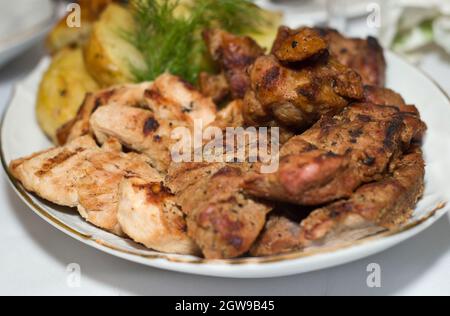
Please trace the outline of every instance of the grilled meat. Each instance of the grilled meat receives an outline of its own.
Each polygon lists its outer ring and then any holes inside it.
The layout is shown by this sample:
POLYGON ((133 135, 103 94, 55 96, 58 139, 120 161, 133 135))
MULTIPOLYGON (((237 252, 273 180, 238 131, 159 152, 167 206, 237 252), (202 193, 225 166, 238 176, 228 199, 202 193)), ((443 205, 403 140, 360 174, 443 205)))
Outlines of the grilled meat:
POLYGON ((350 241, 354 241, 386 229, 393 229, 406 222, 412 214, 412 210, 423 192, 425 168, 421 150, 416 148, 404 156, 396 163, 396 167, 393 173, 378 181, 361 187, 347 200, 339 201, 319 209, 311 213, 308 218, 300 222, 280 215, 273 216, 269 219, 263 232, 252 249, 252 255, 259 256, 273 255, 316 246, 331 245, 350 241))
MULTIPOLYGON (((264 51, 254 40, 249 37, 242 37, 236 36, 219 29, 212 29, 204 32, 203 35, 209 52, 213 60, 223 72, 227 80, 230 87, 232 98, 237 99, 243 98, 250 86, 247 72, 247 68, 256 60, 256 58, 263 55, 264 51)), ((207 95, 213 96, 216 94, 206 91, 207 95)))
MULTIPOLYGON (((152 83, 144 83, 136 85, 128 85, 116 87, 93 94, 88 95, 79 112, 76 118, 61 128, 58 135, 61 144, 94 132, 90 125, 91 116, 98 110, 105 106, 109 106, 118 109, 118 107, 125 107, 120 111, 127 112, 137 112, 134 110, 125 108, 140 108, 157 113, 158 118, 171 120, 175 117, 191 125, 194 120, 202 120, 203 124, 207 125, 215 120, 216 109, 215 104, 208 98, 203 96, 190 85, 178 77, 167 74, 163 74, 152 83)), ((123 127, 128 123, 128 127, 131 122, 122 121, 119 125, 109 125, 105 126, 105 130, 123 127)), ((121 140, 120 135, 117 135, 119 140, 121 140)), ((128 146, 133 144, 123 143, 128 146)))
POLYGON ((144 83, 136 85, 129 85, 117 86, 94 93, 87 94, 83 103, 80 108, 76 117, 61 127, 57 132, 57 136, 59 145, 65 145, 65 144, 90 133, 90 128, 89 121, 90 117, 95 110, 101 106, 108 105, 135 106, 139 106, 145 91, 151 87, 152 83, 144 83))
POLYGON ((215 106, 210 99, 204 97, 176 77, 168 75, 164 75, 157 79, 152 87, 146 90, 141 101, 141 107, 126 107, 118 104, 103 106, 97 109, 92 115, 90 121, 90 127, 98 140, 102 142, 110 137, 116 138, 125 146, 148 156, 152 164, 162 175, 166 173, 171 161, 171 146, 177 141, 172 136, 172 132, 177 128, 183 128, 192 131, 195 120, 200 120, 205 127, 215 119, 215 106))
POLYGON ((216 120, 209 125, 217 127, 223 130, 226 130, 226 128, 236 128, 244 126, 243 109, 243 100, 236 100, 231 102, 225 107, 217 113, 216 120))
POLYGON ((149 182, 136 177, 123 180, 120 187, 120 196, 118 210, 118 220, 121 227, 127 236, 149 248, 162 252, 194 255, 199 254, 199 250, 195 243, 187 236, 187 229, 184 215, 175 202, 175 197, 165 188, 161 182, 149 182))
POLYGON ((221 73, 217 75, 210 74, 205 72, 202 72, 199 77, 199 88, 201 92, 204 96, 211 97, 216 104, 220 103, 225 100, 231 95, 230 86, 224 73, 221 73))
POLYGON ((245 98, 244 117, 247 124, 257 126, 267 126, 276 125, 298 132, 306 129, 316 122, 321 116, 330 113, 337 113, 347 106, 351 100, 361 100, 364 96, 360 75, 325 55, 314 61, 305 61, 298 65, 289 67, 283 66, 274 55, 259 57, 250 68, 251 91, 247 93, 245 98))
POLYGON ((386 63, 383 49, 376 38, 370 37, 366 39, 347 38, 335 30, 331 29, 317 29, 328 43, 331 54, 341 63, 355 70, 363 77, 363 84, 381 87, 385 85, 386 69, 386 63))
POLYGON ((272 53, 281 63, 297 63, 328 52, 328 45, 326 41, 317 30, 310 28, 303 28, 296 30, 291 29, 285 26, 280 27, 272 49, 272 53))
POLYGON ((149 166, 147 159, 141 155, 132 153, 128 154, 121 153, 121 146, 113 140, 106 142, 103 148, 99 148, 90 136, 84 136, 73 141, 64 146, 35 154, 29 157, 13 161, 10 166, 10 170, 13 176, 20 181, 27 190, 35 193, 41 197, 58 205, 70 207, 77 207, 80 214, 89 222, 101 228, 121 235, 122 231, 117 219, 117 210, 119 198, 119 186, 124 177, 138 177, 149 182, 159 182, 163 180, 159 174, 149 166))
POLYGON ((349 197, 357 187, 364 183, 378 180, 391 170, 395 161, 424 133, 426 127, 419 117, 409 113, 400 112, 396 107, 375 105, 370 103, 349 105, 341 114, 334 116, 325 116, 314 126, 302 135, 292 138, 282 149, 280 155, 280 169, 274 174, 251 174, 246 178, 245 187, 247 192, 257 197, 303 205, 318 205, 349 197))
POLYGON ((182 206, 182 210, 187 216, 188 233, 200 247, 205 257, 211 259, 218 259, 233 258, 247 253, 265 225, 266 215, 271 209, 268 205, 259 202, 246 196, 241 187, 243 180, 243 173, 242 166, 217 163, 212 164, 202 163, 188 163, 171 167, 167 181, 168 186, 177 198, 177 203, 182 206))

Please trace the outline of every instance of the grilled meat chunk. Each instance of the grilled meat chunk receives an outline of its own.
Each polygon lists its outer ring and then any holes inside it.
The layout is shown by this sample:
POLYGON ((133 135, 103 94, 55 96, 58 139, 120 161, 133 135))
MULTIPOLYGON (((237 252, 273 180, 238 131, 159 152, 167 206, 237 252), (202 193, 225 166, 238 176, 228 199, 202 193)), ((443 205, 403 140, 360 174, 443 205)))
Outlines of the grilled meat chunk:
POLYGON ((175 202, 175 197, 165 188, 161 182, 149 182, 136 177, 123 180, 120 187, 120 197, 118 209, 118 220, 123 231, 136 242, 143 244, 147 247, 161 252, 194 255, 199 254, 199 250, 195 243, 188 237, 186 223, 184 215, 175 202))
POLYGON ((124 178, 129 176, 138 177, 149 182, 159 182, 163 180, 157 171, 149 166, 147 158, 141 155, 132 153, 128 154, 121 153, 121 145, 112 140, 107 141, 103 148, 99 148, 90 136, 84 136, 73 141, 64 146, 35 154, 29 157, 13 161, 10 166, 10 170, 13 176, 21 182, 26 189, 49 201, 62 206, 77 207, 80 214, 89 222, 99 227, 117 234, 121 235, 122 231, 118 222, 117 213, 119 198, 119 185, 124 178))
POLYGON ((93 112, 98 108, 105 105, 139 106, 145 91, 151 87, 152 83, 144 83, 136 85, 127 85, 117 86, 94 93, 87 94, 85 99, 79 110, 77 115, 75 118, 64 125, 57 131, 57 136, 59 145, 65 145, 65 144, 90 133, 89 119, 93 112))
POLYGON ((223 130, 231 127, 236 128, 244 126, 243 109, 243 100, 236 100, 231 102, 225 107, 217 113, 216 120, 209 125, 212 126, 218 127, 223 130))
POLYGON ((272 49, 272 53, 281 63, 297 63, 318 55, 328 52, 328 45, 326 41, 317 30, 310 28, 302 28, 297 30, 293 30, 285 26, 280 27, 272 49))
POLYGON ((423 193, 425 172, 423 156, 420 149, 414 149, 399 160, 393 173, 376 182, 363 186, 354 193, 349 200, 339 201, 312 212, 309 217, 301 222, 279 215, 274 216, 269 219, 263 232, 252 249, 252 255, 259 256, 273 255, 303 249, 308 247, 329 246, 344 242, 355 241, 386 229, 393 229, 404 223, 410 218, 413 208, 423 193))
POLYGON ((243 171, 239 165, 229 165, 218 163, 208 164, 192 163, 172 166, 167 181, 168 186, 177 198, 177 203, 182 206, 182 210, 187 214, 188 233, 200 247, 205 257, 211 259, 221 259, 238 257, 248 252, 264 226, 267 213, 271 210, 269 206, 247 197, 241 189, 243 181, 243 171))
POLYGON ((381 87, 385 85, 386 69, 386 63, 383 49, 376 38, 368 37, 365 41, 364 39, 348 38, 344 36, 337 31, 332 29, 317 29, 328 43, 331 54, 341 63, 355 70, 362 76, 364 84, 381 87))
POLYGON ((330 113, 337 113, 347 106, 351 100, 361 100, 364 96, 363 88, 360 76, 352 70, 325 56, 313 62, 306 62, 295 68, 284 67, 274 56, 264 56, 257 59, 250 69, 251 89, 247 94, 245 98, 244 116, 247 124, 259 126, 275 125, 285 127, 298 132, 304 130, 312 125, 323 115, 330 113))
POLYGON ((199 88, 201 92, 204 96, 211 97, 215 103, 220 103, 228 98, 231 92, 230 90, 230 86, 224 73, 221 73, 217 75, 210 74, 205 72, 202 72, 199 77, 199 88))
MULTIPOLYGON (((218 64, 219 68, 223 71, 230 87, 232 98, 235 99, 243 98, 250 86, 247 69, 258 57, 263 55, 264 51, 254 40, 249 37, 242 37, 236 36, 219 29, 214 29, 210 30, 206 30, 203 34, 208 50, 214 62, 218 64)), ((216 95, 210 92, 208 95, 216 95)))
POLYGON ((401 112, 410 113, 416 115, 420 115, 418 110, 415 106, 407 104, 401 95, 391 89, 373 86, 365 86, 364 91, 365 89, 365 98, 366 102, 368 102, 380 105, 390 106, 394 106, 398 108, 401 112))
POLYGON ((427 128, 418 116, 401 112, 396 108, 391 106, 381 106, 368 103, 358 103, 347 107, 341 114, 334 116, 325 116, 314 126, 302 135, 293 138, 283 146, 280 155, 280 169, 274 174, 262 174, 254 173, 247 176, 245 186, 247 192, 257 197, 303 205, 319 205, 350 196, 356 188, 362 184, 378 180, 391 170, 393 164, 427 128))
MULTIPOLYGON (((174 117, 180 117, 184 116, 183 120, 191 121, 191 125, 194 120, 201 120, 205 126, 215 120, 216 109, 215 105, 210 98, 204 97, 189 84, 184 81, 180 78, 169 74, 164 74, 159 77, 152 83, 144 83, 136 85, 128 85, 115 87, 93 94, 88 95, 85 101, 81 107, 76 118, 61 128, 58 134, 60 145, 84 135, 93 134, 90 124, 92 114, 103 106, 113 106, 116 110, 118 107, 131 108, 143 108, 158 113, 163 118, 167 116, 174 117)), ((120 126, 108 126, 114 129, 120 126)))
POLYGON ((177 128, 192 130, 196 120, 200 120, 205 127, 215 120, 215 106, 210 99, 204 97, 176 77, 168 75, 164 75, 156 80, 153 86, 145 91, 141 103, 141 107, 127 107, 115 104, 99 107, 92 115, 90 121, 90 127, 98 140, 102 142, 110 137, 116 138, 125 146, 148 156, 152 164, 162 175, 166 173, 171 161, 171 146, 177 141, 172 138, 172 132, 177 128))

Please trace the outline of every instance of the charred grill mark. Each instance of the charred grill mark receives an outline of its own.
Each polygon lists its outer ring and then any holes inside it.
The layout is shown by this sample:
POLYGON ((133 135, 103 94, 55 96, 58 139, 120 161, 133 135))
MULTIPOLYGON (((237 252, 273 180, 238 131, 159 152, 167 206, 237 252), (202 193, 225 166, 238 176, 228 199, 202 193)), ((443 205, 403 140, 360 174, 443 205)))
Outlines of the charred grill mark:
POLYGON ((383 143, 385 148, 391 149, 394 147, 395 143, 396 136, 398 135, 402 128, 403 122, 401 118, 401 117, 396 116, 390 121, 388 126, 386 132, 385 138, 383 143))
POLYGON ((308 84, 298 87, 296 91, 298 95, 300 95, 304 97, 309 101, 313 102, 317 99, 317 95, 320 91, 320 87, 321 83, 315 78, 312 78, 312 81, 308 84))
POLYGON ((161 182, 159 183, 150 183, 142 185, 133 185, 133 187, 139 190, 144 190, 146 193, 147 201, 152 204, 157 203, 161 203, 168 198, 172 196, 172 195, 168 189, 161 182))
POLYGON ((264 75, 263 79, 263 83, 264 87, 269 87, 273 85, 277 80, 279 77, 281 73, 281 72, 280 68, 275 66, 268 70, 264 75))
POLYGON ((34 174, 38 177, 42 177, 46 175, 50 172, 55 168, 79 153, 83 152, 85 150, 80 148, 80 149, 75 150, 74 152, 66 150, 60 153, 56 156, 47 160, 43 165, 40 170, 34 174))
POLYGON ((356 139, 362 136, 363 134, 363 130, 360 128, 355 130, 351 130, 350 129, 349 134, 351 137, 356 139))
POLYGON ((377 39, 375 37, 369 36, 367 40, 368 45, 370 49, 375 51, 378 52, 383 50, 377 39))
POLYGON ((317 146, 316 146, 312 144, 308 144, 304 151, 305 153, 313 151, 318 149, 317 146))
POLYGON ((151 89, 149 89, 145 90, 144 95, 145 98, 152 100, 160 104, 167 103, 169 102, 157 89, 153 88, 151 89))
POLYGON ((359 138, 363 135, 363 130, 361 128, 354 130, 350 130, 349 132, 350 138, 351 136, 350 142, 354 144, 356 144, 357 143, 359 138))
POLYGON ((145 136, 147 136, 153 133, 159 129, 160 125, 158 121, 152 117, 151 116, 144 124, 143 131, 145 136))
POLYGON ((155 135, 153 138, 154 142, 159 143, 161 143, 162 139, 162 137, 158 135, 155 135))
POLYGON ((231 168, 233 167, 226 166, 215 173, 212 178, 214 178, 224 176, 241 176, 242 173, 240 169, 236 168, 231 168))
POLYGON ((376 158, 372 157, 368 157, 363 160, 363 164, 367 166, 373 166, 375 164, 376 160, 376 158))
POLYGON ((359 114, 357 117, 359 121, 366 123, 368 123, 372 121, 372 118, 370 116, 366 115, 359 114))
POLYGON ((243 243, 243 241, 241 237, 237 236, 230 236, 228 239, 229 242, 234 248, 239 249, 242 247, 243 243))
POLYGON ((194 91, 196 90, 194 86, 189 82, 181 78, 179 78, 180 82, 183 84, 186 89, 190 91, 194 91))

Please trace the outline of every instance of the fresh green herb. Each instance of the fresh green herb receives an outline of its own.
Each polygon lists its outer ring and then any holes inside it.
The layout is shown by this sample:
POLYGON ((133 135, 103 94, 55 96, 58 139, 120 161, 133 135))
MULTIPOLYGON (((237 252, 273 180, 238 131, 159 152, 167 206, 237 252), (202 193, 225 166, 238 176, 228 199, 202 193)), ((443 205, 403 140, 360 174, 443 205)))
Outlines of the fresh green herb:
POLYGON ((143 55, 147 66, 145 71, 141 70, 134 70, 137 81, 151 81, 163 73, 168 72, 180 76, 186 80, 195 83, 200 71, 209 69, 208 64, 205 60, 206 48, 201 37, 201 33, 204 29, 212 27, 219 27, 236 34, 241 34, 245 32, 257 32, 265 23, 261 10, 250 0, 196 0, 192 1, 168 0, 133 0, 131 4, 137 26, 136 33, 127 36, 143 55))

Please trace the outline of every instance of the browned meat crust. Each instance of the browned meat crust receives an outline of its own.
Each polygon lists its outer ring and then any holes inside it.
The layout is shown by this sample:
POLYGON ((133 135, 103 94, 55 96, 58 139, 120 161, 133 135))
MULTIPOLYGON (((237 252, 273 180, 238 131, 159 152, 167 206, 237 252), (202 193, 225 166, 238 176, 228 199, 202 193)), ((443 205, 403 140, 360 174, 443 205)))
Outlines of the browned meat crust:
POLYGON ((87 94, 75 118, 64 125, 57 131, 58 144, 63 145, 80 137, 90 133, 90 126, 89 121, 93 112, 100 107, 109 104, 118 104, 122 106, 137 106, 141 101, 145 90, 151 86, 145 83, 138 85, 129 85, 117 86, 94 93, 87 94))
POLYGON ((213 60, 218 64, 219 68, 223 71, 230 86, 231 92, 233 99, 243 98, 250 85, 246 68, 254 62, 256 58, 263 55, 264 51, 254 40, 249 37, 239 37, 218 29, 206 30, 203 35, 210 54, 213 60))
POLYGON ((389 106, 381 106, 368 103, 351 105, 340 114, 333 117, 325 116, 313 127, 302 135, 293 138, 282 148, 279 171, 272 174, 251 174, 246 178, 245 187, 247 192, 257 197, 303 205, 319 205, 343 198, 349 197, 359 185, 379 179, 392 168, 392 162, 396 161, 425 130, 426 126, 418 117, 408 113, 400 112, 397 108, 389 106))
POLYGON ((283 26, 279 28, 278 34, 273 46, 272 53, 280 62, 287 63, 293 63, 303 61, 309 58, 325 53, 328 49, 328 45, 324 38, 320 36, 320 33, 316 30, 309 28, 302 28, 297 30, 293 30, 287 27, 283 26))
POLYGON ((212 98, 214 102, 219 103, 226 99, 230 94, 230 86, 224 73, 221 73, 217 75, 213 75, 205 72, 202 72, 199 77, 199 88, 201 92, 204 96, 207 96, 212 98))
POLYGON ((422 153, 418 148, 411 153, 406 155, 397 163, 393 173, 380 181, 365 185, 355 192, 350 199, 340 201, 315 211, 305 220, 300 223, 280 215, 274 216, 269 219, 263 232, 252 249, 252 255, 259 256, 273 255, 301 249, 307 247, 329 245, 341 242, 356 240, 385 229, 392 229, 404 223, 410 218, 413 208, 423 193, 425 168, 422 153))
POLYGON ((347 38, 335 30, 331 29, 317 29, 328 43, 331 54, 341 63, 355 70, 362 76, 364 84, 383 87, 385 85, 386 69, 386 63, 383 49, 376 38, 370 37, 366 39, 347 38))
POLYGON ((363 99, 363 88, 359 76, 350 69, 328 58, 324 58, 314 63, 308 64, 301 68, 293 69, 282 66, 274 56, 265 56, 257 59, 249 71, 252 84, 252 92, 248 93, 245 99, 246 104, 245 119, 248 124, 266 125, 270 120, 274 120, 280 124, 298 130, 307 128, 317 121, 324 114, 338 112, 348 105, 350 99, 363 99))
POLYGON ((216 119, 210 126, 218 127, 223 130, 226 130, 226 128, 232 127, 236 128, 244 126, 243 109, 243 100, 235 100, 227 105, 227 106, 218 112, 216 116, 216 119))
POLYGON ((220 259, 237 257, 247 253, 263 228, 266 220, 266 214, 272 209, 267 205, 247 197, 241 189, 243 178, 243 172, 241 166, 235 165, 194 163, 175 166, 170 170, 167 182, 169 187, 177 197, 177 201, 187 216, 188 233, 200 247, 205 257, 211 259, 220 259))

